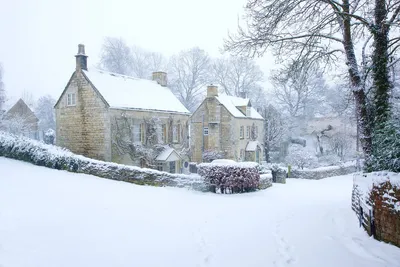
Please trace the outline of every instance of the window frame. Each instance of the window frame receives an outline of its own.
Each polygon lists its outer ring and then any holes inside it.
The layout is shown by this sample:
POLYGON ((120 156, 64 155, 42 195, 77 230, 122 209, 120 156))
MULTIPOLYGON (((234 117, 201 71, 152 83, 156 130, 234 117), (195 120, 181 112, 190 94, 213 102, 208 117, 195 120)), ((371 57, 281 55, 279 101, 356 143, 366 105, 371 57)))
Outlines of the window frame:
POLYGON ((67 106, 76 106, 76 93, 67 93, 67 106))
POLYGON ((240 126, 240 132, 239 137, 240 139, 244 139, 244 126, 240 126))
POLYGON ((251 130, 251 126, 247 126, 246 129, 246 139, 250 139, 251 133, 250 135, 251 130))
POLYGON ((208 136, 209 134, 209 127, 203 127, 203 134, 204 136, 208 136))

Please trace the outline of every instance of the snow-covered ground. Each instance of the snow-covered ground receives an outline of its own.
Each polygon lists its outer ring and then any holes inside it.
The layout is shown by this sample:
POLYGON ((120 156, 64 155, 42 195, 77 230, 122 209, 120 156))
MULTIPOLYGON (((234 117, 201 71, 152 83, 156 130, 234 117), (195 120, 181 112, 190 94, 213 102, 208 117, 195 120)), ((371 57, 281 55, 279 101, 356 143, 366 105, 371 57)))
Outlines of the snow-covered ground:
POLYGON ((289 179, 286 185, 275 184, 272 188, 254 193, 235 195, 220 195, 190 191, 183 189, 146 187, 44 168, 0 157, 0 267, 36 267, 139 266, 169 266, 173 267, 220 266, 239 267, 298 266, 307 267, 400 266, 400 249, 370 238, 358 225, 357 219, 351 208, 352 175, 337 177, 317 181, 289 179))

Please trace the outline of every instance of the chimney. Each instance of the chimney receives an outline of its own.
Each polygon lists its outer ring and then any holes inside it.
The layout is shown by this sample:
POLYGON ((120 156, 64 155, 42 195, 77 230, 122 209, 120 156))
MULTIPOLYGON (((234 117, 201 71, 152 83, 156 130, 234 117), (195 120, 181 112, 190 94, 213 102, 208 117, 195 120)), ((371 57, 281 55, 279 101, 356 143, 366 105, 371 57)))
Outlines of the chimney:
POLYGON ((218 96, 218 86, 212 85, 212 84, 208 86, 207 87, 207 97, 211 97, 218 96))
POLYGON ((87 57, 88 57, 85 53, 85 47, 83 44, 79 44, 78 47, 78 53, 79 54, 75 55, 76 59, 76 70, 86 70, 87 72, 87 57))
POLYGON ((168 86, 167 85, 167 74, 166 72, 158 71, 157 72, 153 72, 152 75, 152 80, 157 82, 160 85, 164 87, 168 86))

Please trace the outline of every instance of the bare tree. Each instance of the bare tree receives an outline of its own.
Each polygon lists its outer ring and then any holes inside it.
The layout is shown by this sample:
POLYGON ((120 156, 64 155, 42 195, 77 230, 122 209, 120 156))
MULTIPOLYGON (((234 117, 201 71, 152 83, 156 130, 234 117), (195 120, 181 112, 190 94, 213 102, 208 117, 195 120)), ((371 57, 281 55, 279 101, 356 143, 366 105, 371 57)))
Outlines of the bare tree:
POLYGON ((264 130, 265 135, 264 140, 265 156, 267 162, 270 162, 270 152, 275 149, 276 150, 280 145, 282 141, 285 130, 282 116, 276 108, 271 105, 268 106, 261 109, 261 113, 265 120, 264 125, 264 130))
POLYGON ((365 92, 362 87, 362 82, 359 67, 357 61, 353 40, 357 39, 363 32, 365 28, 359 23, 354 23, 355 17, 362 18, 365 14, 367 1, 354 1, 350 4, 350 0, 313 0, 309 1, 303 0, 286 1, 282 0, 249 0, 246 6, 247 29, 240 27, 237 35, 230 35, 224 46, 227 50, 252 56, 264 54, 267 49, 272 48, 275 55, 280 59, 288 58, 305 59, 310 64, 316 62, 329 64, 334 64, 344 57, 343 63, 347 65, 352 91, 356 101, 356 107, 358 114, 358 121, 361 134, 361 143, 365 154, 370 155, 372 150, 371 129, 367 109, 365 92))
POLYGON ((322 73, 313 68, 304 68, 304 66, 299 67, 296 62, 283 67, 279 70, 271 73, 271 81, 274 86, 274 95, 278 103, 282 105, 292 118, 300 117, 304 118, 314 115, 315 107, 322 105, 323 98, 320 92, 325 90, 326 86, 322 73))
POLYGON ((161 54, 153 52, 149 52, 139 47, 135 46, 131 48, 132 58, 131 67, 132 65, 132 76, 139 78, 147 79, 151 77, 151 73, 155 71, 160 71, 166 68, 165 58, 161 54))
POLYGON ((184 51, 183 51, 171 58, 169 64, 170 81, 169 84, 175 94, 188 110, 193 111, 199 103, 201 94, 203 93, 204 87, 210 80, 209 74, 210 66, 210 59, 207 53, 203 50, 197 47, 184 51))
POLYGON ((261 87, 259 83, 263 81, 263 73, 259 67, 252 59, 244 57, 231 57, 227 58, 223 58, 217 59, 213 62, 212 66, 213 78, 217 84, 219 84, 226 94, 236 96, 242 97, 251 98, 252 94, 261 87))
POLYGON ((6 94, 3 81, 3 68, 0 62, 0 116, 1 116, 5 107, 4 106, 4 105, 6 101, 6 94))
POLYGON ((100 63, 100 68, 104 69, 111 72, 118 73, 124 75, 132 75, 132 67, 133 57, 131 53, 131 49, 129 47, 122 38, 105 37, 101 50, 100 63))
POLYGON ((35 114, 39 120, 39 130, 44 132, 50 129, 56 130, 55 129, 55 117, 54 106, 56 102, 54 98, 49 95, 46 95, 39 98, 36 106, 35 113, 35 114))

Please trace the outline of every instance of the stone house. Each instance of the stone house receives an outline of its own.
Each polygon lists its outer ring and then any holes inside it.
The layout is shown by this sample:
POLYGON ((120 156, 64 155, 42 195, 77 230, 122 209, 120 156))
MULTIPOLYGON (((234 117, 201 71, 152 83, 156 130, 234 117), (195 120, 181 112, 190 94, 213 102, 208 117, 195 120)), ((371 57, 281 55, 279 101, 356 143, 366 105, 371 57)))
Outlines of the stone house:
POLYGON ((192 160, 196 162, 206 161, 207 155, 214 154, 227 159, 231 159, 237 161, 249 161, 262 162, 263 156, 264 118, 253 108, 249 99, 241 98, 218 93, 218 87, 211 85, 207 87, 207 94, 205 99, 193 114, 190 119, 190 132, 192 156, 192 160))
POLYGON ((1 129, 14 134, 19 135, 25 136, 34 139, 38 139, 39 137, 38 124, 39 120, 32 110, 29 107, 22 99, 19 99, 8 111, 4 113, 1 119, 0 126, 1 129))
POLYGON ((154 72, 151 80, 139 79, 95 69, 87 69, 87 56, 83 45, 79 45, 79 49, 76 58, 76 69, 73 73, 55 106, 56 116, 56 144, 67 148, 73 152, 90 158, 143 167, 155 168, 159 170, 173 172, 180 172, 185 155, 188 150, 188 121, 190 113, 174 95, 167 86, 167 75, 163 72, 154 72))

